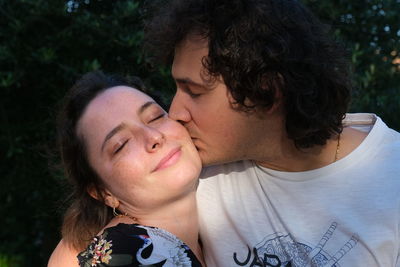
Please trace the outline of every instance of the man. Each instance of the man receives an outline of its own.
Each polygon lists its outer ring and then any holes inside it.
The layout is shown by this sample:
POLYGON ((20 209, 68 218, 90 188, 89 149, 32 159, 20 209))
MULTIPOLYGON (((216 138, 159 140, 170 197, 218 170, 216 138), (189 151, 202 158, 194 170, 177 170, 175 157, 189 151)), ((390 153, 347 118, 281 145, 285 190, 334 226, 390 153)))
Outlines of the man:
POLYGON ((201 234, 207 266, 399 266, 400 180, 400 134, 388 128, 379 117, 372 114, 347 114, 351 86, 349 68, 343 48, 328 36, 328 29, 296 0, 174 0, 163 6, 148 25, 146 47, 151 49, 166 62, 172 63, 172 74, 178 87, 170 109, 170 116, 179 121, 187 128, 200 154, 204 165, 215 165, 204 169, 198 192, 201 234))

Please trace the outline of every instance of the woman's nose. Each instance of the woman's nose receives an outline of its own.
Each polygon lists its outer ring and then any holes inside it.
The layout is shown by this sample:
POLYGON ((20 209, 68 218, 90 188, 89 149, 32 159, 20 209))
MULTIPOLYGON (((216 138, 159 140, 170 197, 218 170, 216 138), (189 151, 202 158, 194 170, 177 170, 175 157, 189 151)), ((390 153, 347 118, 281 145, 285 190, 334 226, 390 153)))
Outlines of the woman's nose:
POLYGON ((150 128, 148 128, 144 131, 146 131, 146 149, 148 152, 152 152, 156 151, 161 147, 162 147, 165 141, 165 139, 164 134, 156 129, 150 128))

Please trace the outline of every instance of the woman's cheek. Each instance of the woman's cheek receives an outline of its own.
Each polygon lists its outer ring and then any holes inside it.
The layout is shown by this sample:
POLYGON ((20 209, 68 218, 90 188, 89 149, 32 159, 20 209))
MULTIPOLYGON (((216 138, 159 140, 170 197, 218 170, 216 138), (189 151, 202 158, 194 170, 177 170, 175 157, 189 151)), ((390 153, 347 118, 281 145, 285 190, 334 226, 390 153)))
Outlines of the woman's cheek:
POLYGON ((137 177, 141 175, 142 169, 145 164, 143 161, 140 165, 137 155, 127 154, 120 158, 114 163, 113 168, 112 175, 113 179, 118 180, 123 184, 126 180, 132 181, 133 180, 137 177))
POLYGON ((172 123, 168 125, 169 126, 164 129, 164 133, 167 133, 169 136, 174 138, 174 139, 179 141, 183 143, 191 139, 185 127, 179 123, 174 121, 172 123))

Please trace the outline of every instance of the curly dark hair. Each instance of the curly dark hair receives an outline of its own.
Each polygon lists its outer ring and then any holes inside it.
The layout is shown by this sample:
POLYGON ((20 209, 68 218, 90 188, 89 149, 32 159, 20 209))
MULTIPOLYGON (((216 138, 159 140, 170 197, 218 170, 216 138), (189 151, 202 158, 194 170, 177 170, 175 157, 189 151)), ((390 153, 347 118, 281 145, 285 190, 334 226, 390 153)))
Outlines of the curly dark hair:
POLYGON ((157 2, 159 8, 146 24, 145 46, 153 57, 164 64, 171 64, 174 56, 175 47, 191 35, 197 35, 208 40, 209 54, 203 61, 203 66, 211 76, 222 76, 236 103, 246 111, 259 107, 270 109, 276 100, 277 90, 282 94, 286 120, 286 130, 289 137, 299 149, 325 144, 332 135, 338 134, 343 130, 342 121, 349 106, 351 86, 351 70, 346 51, 341 44, 331 37, 330 28, 321 22, 297 0, 172 0, 162 5, 157 2), (250 99, 251 106, 246 105, 250 99))
MULTIPOLYGON (((78 250, 84 249, 92 238, 109 222, 113 215, 111 209, 104 204, 102 197, 103 184, 99 176, 91 166, 87 156, 85 142, 81 136, 77 134, 77 126, 80 119, 87 107, 96 96, 108 89, 117 86, 128 86, 147 93, 141 80, 136 77, 123 78, 116 75, 105 74, 100 71, 94 71, 86 74, 80 78, 68 92, 64 99, 63 103, 58 116, 57 126, 58 144, 65 175, 72 187, 72 191, 69 198, 71 203, 65 214, 62 229, 62 235, 66 242, 73 247, 78 250), (89 189, 93 190, 99 199, 95 199, 87 193, 89 189)), ((159 97, 151 96, 159 103, 159 97)))

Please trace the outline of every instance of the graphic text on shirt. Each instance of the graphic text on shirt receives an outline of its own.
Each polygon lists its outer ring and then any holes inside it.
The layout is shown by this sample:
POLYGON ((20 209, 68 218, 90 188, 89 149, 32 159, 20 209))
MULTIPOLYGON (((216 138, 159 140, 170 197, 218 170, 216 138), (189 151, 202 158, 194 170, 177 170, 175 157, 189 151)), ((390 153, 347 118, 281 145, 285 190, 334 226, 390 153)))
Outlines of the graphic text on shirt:
POLYGON ((314 267, 340 267, 339 261, 358 243, 358 236, 354 233, 347 242, 336 252, 333 255, 324 249, 325 245, 328 243, 329 239, 334 238, 334 233, 338 225, 336 222, 333 222, 315 247, 313 248, 306 244, 294 240, 290 234, 275 233, 266 237, 260 242, 253 247, 253 249, 248 248, 247 256, 241 258, 237 252, 233 253, 233 259, 236 265, 241 266, 251 266, 297 267, 306 267, 310 266, 314 267))

